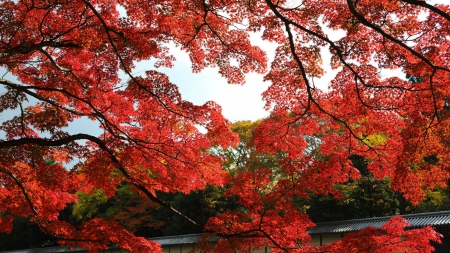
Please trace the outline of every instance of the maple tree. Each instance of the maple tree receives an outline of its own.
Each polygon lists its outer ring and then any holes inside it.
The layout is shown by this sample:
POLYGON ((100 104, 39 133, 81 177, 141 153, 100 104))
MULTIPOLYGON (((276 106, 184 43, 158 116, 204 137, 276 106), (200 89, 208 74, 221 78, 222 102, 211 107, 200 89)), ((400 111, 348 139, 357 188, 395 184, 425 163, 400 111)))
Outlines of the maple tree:
MULTIPOLYGON (((0 66, 15 78, 1 77, 0 82, 4 89, 0 99, 0 112, 13 111, 16 116, 0 125, 4 137, 0 143, 0 232, 11 232, 13 217, 27 217, 61 244, 84 247, 94 252, 112 243, 135 252, 157 252, 161 247, 155 243, 136 237, 117 223, 97 218, 89 219, 76 227, 59 219, 59 210, 77 201, 77 192, 91 193, 100 190, 108 197, 114 195, 118 185, 124 183, 137 192, 203 231, 221 236, 215 251, 248 251, 250 247, 270 246, 275 252, 301 251, 326 251, 327 247, 311 248, 306 230, 314 225, 306 215, 297 210, 292 202, 293 197, 308 197, 308 193, 340 195, 332 186, 361 176, 348 158, 353 154, 367 159, 367 170, 377 178, 391 177, 393 189, 415 204, 425 196, 424 190, 445 185, 449 176, 449 65, 450 6, 418 0, 336 0, 275 1, 189 0, 138 1, 88 0, 3 0, 0 7, 0 66), (223 159, 210 150, 215 146, 232 147, 238 143, 237 135, 229 130, 230 122, 223 118, 220 107, 212 101, 198 107, 182 99, 176 86, 163 74, 153 69, 141 77, 132 75, 134 63, 156 58, 156 66, 171 66, 173 59, 167 46, 170 41, 189 53, 193 71, 198 72, 207 67, 217 67, 220 74, 231 83, 242 84, 248 72, 266 73, 265 80, 272 83, 263 96, 273 114, 256 128, 254 144, 258 153, 283 154, 273 178, 271 166, 230 174, 221 169, 223 159), (205 188, 208 184, 220 187, 227 185, 226 196, 236 196, 244 210, 231 210, 211 218, 204 228, 157 197, 156 192, 183 193, 205 188), (339 71, 326 92, 315 88, 313 80, 324 76, 321 48, 331 53, 331 68, 339 71), (105 132, 98 137, 88 133, 70 134, 65 127, 79 118, 95 121, 105 132), (260 32, 264 39, 278 44, 274 60, 268 69, 266 52, 250 43, 250 32, 260 32), (379 72, 384 69, 396 69, 415 80, 411 82, 401 76, 386 78, 379 72), (307 136, 321 140, 318 152, 323 159, 308 151, 307 136), (325 29, 341 30, 346 35, 336 40, 328 36, 325 29), (64 168, 63 163, 78 161, 72 168, 64 168), (127 81, 119 79, 119 72, 125 73, 127 81), (26 106, 26 101, 31 98, 38 102, 26 106), (199 131, 199 125, 207 130, 206 135, 199 131)), ((368 242, 356 238, 370 237, 378 250, 403 249, 418 252, 431 252, 428 241, 440 239, 430 228, 403 232, 405 221, 394 218, 384 229, 385 235, 371 228, 328 247, 336 251, 368 242)))

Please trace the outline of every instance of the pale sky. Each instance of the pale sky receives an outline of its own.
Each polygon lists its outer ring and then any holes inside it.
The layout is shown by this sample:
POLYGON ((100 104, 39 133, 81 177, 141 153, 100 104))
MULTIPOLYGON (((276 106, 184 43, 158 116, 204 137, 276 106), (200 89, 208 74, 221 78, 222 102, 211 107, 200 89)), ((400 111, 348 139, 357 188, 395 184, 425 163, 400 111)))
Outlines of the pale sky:
MULTIPOLYGON (((171 53, 176 59, 175 63, 173 68, 158 68, 156 70, 164 73, 169 76, 170 81, 178 86, 183 99, 191 102, 197 105, 201 105, 208 101, 214 101, 222 107, 223 115, 228 119, 233 122, 240 120, 256 120, 268 116, 268 112, 263 109, 264 103, 261 98, 261 94, 267 89, 270 83, 263 81, 263 75, 252 73, 246 75, 246 83, 243 85, 230 85, 218 72, 217 68, 209 68, 205 69, 199 73, 192 73, 191 63, 186 52, 182 51, 178 48, 171 46, 171 53)), ((270 52, 268 55, 270 61, 272 61, 276 45, 271 43, 262 41, 260 39, 256 42, 262 49, 270 52)), ((144 74, 144 70, 155 69, 152 62, 147 61, 138 63, 133 73, 144 74)))

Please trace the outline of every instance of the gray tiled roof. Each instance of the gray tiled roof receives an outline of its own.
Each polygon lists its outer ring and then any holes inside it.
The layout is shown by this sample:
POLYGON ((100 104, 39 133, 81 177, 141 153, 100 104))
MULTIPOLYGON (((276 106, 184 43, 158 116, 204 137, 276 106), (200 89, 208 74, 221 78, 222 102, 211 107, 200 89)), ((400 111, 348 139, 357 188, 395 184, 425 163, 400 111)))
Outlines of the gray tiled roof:
MULTIPOLYGON (((346 233, 361 230, 371 226, 379 228, 387 222, 392 216, 385 216, 387 217, 370 218, 350 220, 343 221, 329 222, 317 223, 315 227, 309 230, 308 233, 312 235, 317 234, 323 234, 346 233)), ((450 226, 450 211, 444 211, 440 212, 434 212, 415 214, 403 215, 399 215, 407 219, 410 224, 410 228, 426 226, 441 227, 450 226)))
MULTIPOLYGON (((197 243, 204 234, 189 234, 187 235, 167 236, 163 237, 159 237, 149 238, 149 240, 155 241, 163 246, 165 245, 188 244, 192 244, 197 243)), ((216 242, 217 240, 217 236, 211 236, 209 241, 212 242, 216 242)))
MULTIPOLYGON (((187 235, 167 236, 163 237, 159 237, 149 238, 149 240, 155 241, 163 246, 166 245, 194 244, 199 242, 201 237, 205 234, 189 234, 187 235)), ((7 251, 0 251, 6 253, 60 253, 69 252, 73 253, 78 252, 88 252, 84 249, 77 248, 73 249, 68 248, 70 247, 60 246, 55 247, 47 247, 41 248, 27 249, 7 251)), ((218 238, 217 236, 211 236, 209 242, 216 242, 218 238)), ((111 249, 118 248, 114 246, 109 248, 111 249)))
MULTIPOLYGON (((308 231, 310 235, 325 234, 346 233, 363 229, 369 226, 379 228, 387 222, 392 216, 386 216, 388 217, 370 218, 331 222, 317 223, 316 226, 308 231)), ((410 228, 426 226, 441 227, 450 226, 450 211, 444 211, 442 212, 433 212, 417 214, 401 215, 409 221, 411 225, 410 228)), ((204 234, 190 234, 186 235, 171 236, 150 238, 149 239, 157 242, 164 246, 165 245, 171 245, 190 244, 197 243, 204 234)), ((51 252, 55 253, 74 252, 79 252, 84 250, 82 249, 71 249, 68 247, 49 247, 45 248, 28 249, 13 251, 6 251, 10 253, 44 253, 51 252)), ((217 237, 213 236, 210 239, 211 243, 217 241, 217 237)))
POLYGON ((79 252, 86 252, 86 250, 80 248, 70 249, 70 247, 62 246, 57 246, 55 247, 46 247, 40 248, 26 249, 18 250, 6 251, 2 251, 0 252, 15 253, 55 253, 72 252, 70 253, 79 252))

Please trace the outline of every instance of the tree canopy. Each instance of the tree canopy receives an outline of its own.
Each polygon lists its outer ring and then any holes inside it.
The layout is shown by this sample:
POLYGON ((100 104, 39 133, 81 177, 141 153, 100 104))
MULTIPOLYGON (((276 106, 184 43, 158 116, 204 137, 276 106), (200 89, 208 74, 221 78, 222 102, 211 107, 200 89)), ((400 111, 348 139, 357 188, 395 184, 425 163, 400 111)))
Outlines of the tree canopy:
POLYGON ((22 217, 32 221, 43 231, 61 244, 83 247, 94 252, 112 243, 134 252, 159 252, 160 245, 135 236, 117 222, 89 217, 76 227, 61 218, 61 210, 79 200, 90 200, 81 194, 102 193, 96 198, 113 197, 119 185, 127 185, 129 191, 137 193, 204 232, 220 236, 215 252, 246 252, 252 247, 270 246, 275 252, 314 252, 387 251, 431 252, 429 241, 440 238, 431 228, 403 231, 405 220, 394 218, 380 230, 368 229, 347 237, 340 242, 322 247, 309 246, 310 238, 306 231, 315 224, 296 206, 293 200, 319 194, 342 197, 333 185, 360 178, 363 172, 356 168, 349 157, 360 156, 367 163, 366 170, 377 179, 390 178, 391 188, 416 205, 424 197, 427 190, 445 186, 449 176, 449 100, 450 6, 419 0, 311 0, 289 1, 254 0, 165 0, 161 1, 107 0, 5 0, 0 2, 0 66, 9 74, 1 77, 0 113, 12 112, 16 115, 0 124, 0 232, 11 232, 14 219, 22 217), (214 151, 239 146, 239 137, 229 129, 231 123, 221 115, 221 107, 212 101, 199 106, 183 100, 176 86, 165 74, 150 69, 143 78, 132 74, 135 62, 152 59, 158 66, 171 66, 174 60, 167 43, 173 43, 189 54, 194 73, 213 66, 230 84, 244 84, 246 72, 262 73, 271 85, 262 95, 271 116, 255 126, 253 143, 255 152, 268 155, 250 169, 237 169, 231 173, 223 168, 225 157, 214 151), (236 199, 242 208, 226 210, 211 218, 202 226, 158 196, 162 193, 185 193, 205 189, 208 185, 226 189, 225 196, 236 199), (331 69, 339 71, 326 91, 317 89, 313 82, 325 75, 322 50, 328 50, 331 56, 331 69), (66 126, 78 119, 95 121, 104 132, 97 137, 89 133, 70 134, 66 126), (256 32, 277 45, 274 61, 268 63, 265 50, 251 44, 250 34, 256 32), (342 38, 331 38, 326 33, 331 30, 343 32, 342 38), (396 70, 399 74, 393 77, 384 77, 384 70, 396 70), (265 166, 262 160, 275 158, 276 165, 265 166), (72 160, 77 163, 69 168, 63 166, 72 160), (311 142, 318 148, 310 149, 311 142))

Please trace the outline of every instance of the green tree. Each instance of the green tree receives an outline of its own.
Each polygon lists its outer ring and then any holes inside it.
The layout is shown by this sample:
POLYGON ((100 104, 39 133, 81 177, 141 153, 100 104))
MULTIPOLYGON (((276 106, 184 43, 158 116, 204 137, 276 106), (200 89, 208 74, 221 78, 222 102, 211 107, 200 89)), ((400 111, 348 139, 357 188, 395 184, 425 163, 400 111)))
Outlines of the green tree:
POLYGON ((75 220, 75 224, 94 217, 117 222, 136 235, 149 237, 162 235, 159 229, 165 222, 153 218, 152 214, 161 209, 158 205, 137 193, 136 191, 131 190, 128 184, 122 184, 117 187, 115 195, 108 198, 101 189, 95 189, 90 195, 83 192, 78 192, 78 202, 72 207, 72 215, 75 220))
MULTIPOLYGON (((186 194, 179 193, 177 194, 162 194, 159 196, 170 203, 174 208, 188 214, 198 223, 202 225, 206 224, 209 218, 220 214, 228 210, 236 210, 240 208, 236 198, 234 197, 227 198, 224 193, 224 189, 212 186, 208 186, 203 190, 199 190, 186 194)), ((197 228, 192 226, 191 224, 168 212, 164 209, 159 209, 152 212, 155 218, 164 221, 164 225, 161 228, 161 235, 165 236, 170 235, 197 233, 202 232, 197 228)))

